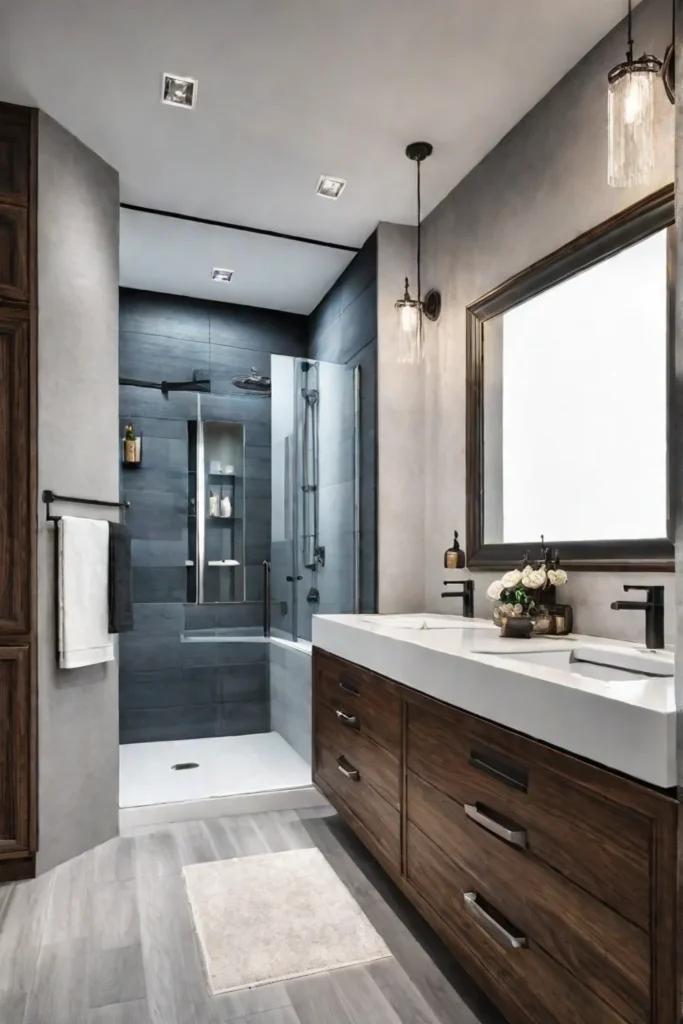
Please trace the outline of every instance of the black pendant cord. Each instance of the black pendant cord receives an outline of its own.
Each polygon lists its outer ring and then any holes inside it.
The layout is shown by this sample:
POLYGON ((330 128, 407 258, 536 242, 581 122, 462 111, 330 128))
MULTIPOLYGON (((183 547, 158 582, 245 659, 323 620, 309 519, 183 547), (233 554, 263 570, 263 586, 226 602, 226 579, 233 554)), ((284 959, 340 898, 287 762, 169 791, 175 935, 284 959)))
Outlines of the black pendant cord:
POLYGON ((417 301, 421 302, 421 159, 416 160, 417 166, 417 301))
POLYGON ((629 63, 633 63, 634 57, 632 31, 632 0, 628 0, 628 43, 627 60, 629 63))

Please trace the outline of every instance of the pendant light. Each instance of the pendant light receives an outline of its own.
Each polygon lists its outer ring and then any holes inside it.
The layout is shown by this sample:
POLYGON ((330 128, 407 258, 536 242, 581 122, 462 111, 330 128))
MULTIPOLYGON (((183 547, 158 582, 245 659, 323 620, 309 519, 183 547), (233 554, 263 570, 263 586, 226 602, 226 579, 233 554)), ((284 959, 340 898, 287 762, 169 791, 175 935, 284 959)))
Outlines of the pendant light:
POLYGON ((655 150, 655 89, 662 62, 653 55, 643 54, 640 58, 634 59, 632 31, 632 0, 628 0, 628 17, 627 21, 628 45, 625 62, 614 67, 608 74, 608 123, 609 141, 608 164, 608 183, 614 187, 629 187, 644 183, 654 168, 655 150))
POLYGON ((406 149, 406 156, 416 163, 417 207, 417 260, 416 293, 415 297, 411 297, 409 277, 405 277, 405 288, 403 296, 395 302, 398 321, 398 332, 397 359, 399 363, 416 365, 422 362, 424 356, 423 345, 423 315, 432 320, 437 320, 441 309, 441 297, 439 292, 430 289, 423 302, 421 292, 421 163, 432 154, 433 148, 430 143, 416 142, 408 145, 406 149))

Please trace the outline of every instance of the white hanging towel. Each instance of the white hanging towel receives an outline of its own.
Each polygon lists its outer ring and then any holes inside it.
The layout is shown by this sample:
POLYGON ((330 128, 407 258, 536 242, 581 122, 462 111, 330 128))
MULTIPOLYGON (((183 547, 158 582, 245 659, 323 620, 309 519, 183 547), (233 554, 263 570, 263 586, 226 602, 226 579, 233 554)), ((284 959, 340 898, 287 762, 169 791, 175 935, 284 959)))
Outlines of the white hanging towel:
POLYGON ((65 516, 57 522, 58 540, 58 617, 59 663, 61 668, 70 669, 115 660, 112 638, 108 631, 108 593, 109 525, 107 521, 65 516))

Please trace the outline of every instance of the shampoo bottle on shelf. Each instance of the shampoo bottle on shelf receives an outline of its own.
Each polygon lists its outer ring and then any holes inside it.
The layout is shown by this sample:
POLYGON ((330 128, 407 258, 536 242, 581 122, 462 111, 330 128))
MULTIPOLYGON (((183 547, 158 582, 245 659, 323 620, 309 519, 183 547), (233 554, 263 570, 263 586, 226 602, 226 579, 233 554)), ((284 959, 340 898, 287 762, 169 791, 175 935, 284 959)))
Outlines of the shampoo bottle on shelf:
POLYGON ((210 490, 209 497, 209 516, 212 518, 220 516, 219 503, 219 495, 210 490))
POLYGON ((228 495, 223 495, 220 500, 220 516, 224 518, 229 518, 232 514, 232 508, 230 498, 228 495))

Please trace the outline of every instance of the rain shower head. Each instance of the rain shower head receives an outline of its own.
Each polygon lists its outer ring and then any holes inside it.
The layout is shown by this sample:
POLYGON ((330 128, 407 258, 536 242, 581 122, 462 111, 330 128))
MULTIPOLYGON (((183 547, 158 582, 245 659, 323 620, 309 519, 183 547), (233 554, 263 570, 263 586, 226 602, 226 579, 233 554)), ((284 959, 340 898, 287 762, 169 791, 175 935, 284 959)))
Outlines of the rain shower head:
POLYGON ((266 376, 259 375, 256 369, 252 367, 250 375, 235 376, 232 380, 233 385, 239 389, 247 392, 265 397, 270 397, 271 393, 271 378, 266 376))

